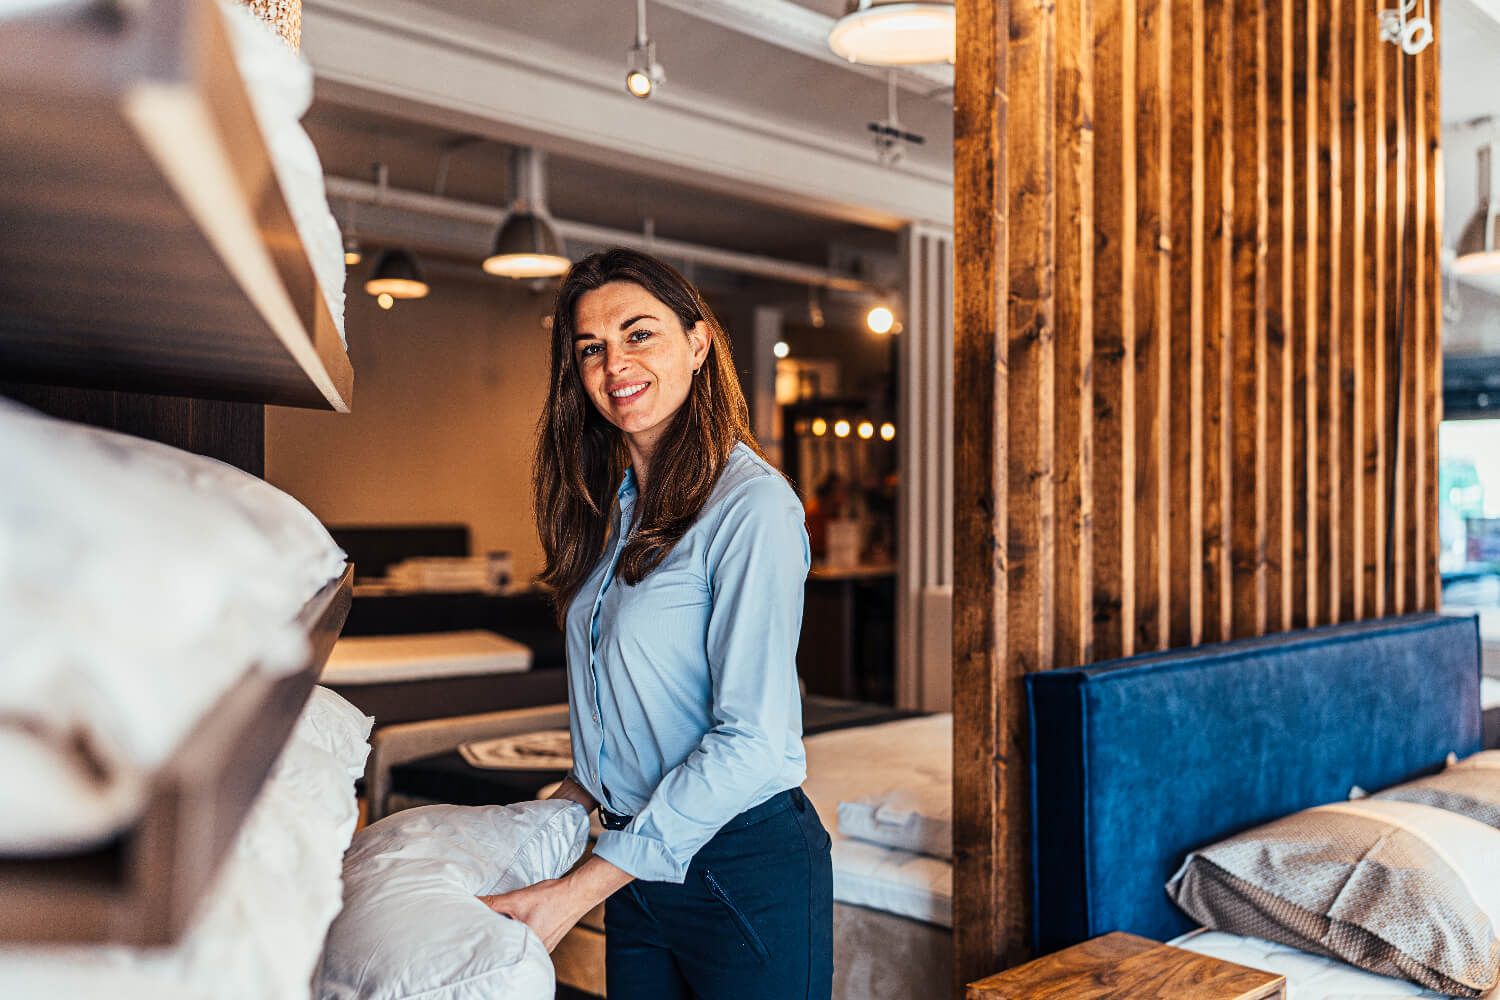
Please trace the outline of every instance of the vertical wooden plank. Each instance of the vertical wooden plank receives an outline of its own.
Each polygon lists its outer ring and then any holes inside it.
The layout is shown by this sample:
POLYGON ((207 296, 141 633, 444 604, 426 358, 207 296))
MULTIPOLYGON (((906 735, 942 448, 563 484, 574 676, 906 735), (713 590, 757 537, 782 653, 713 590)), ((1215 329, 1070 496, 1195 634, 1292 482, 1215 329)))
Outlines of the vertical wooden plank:
POLYGON ((1340 587, 1337 484, 1339 474, 1337 377, 1340 335, 1338 254, 1341 214, 1338 163, 1338 37, 1340 0, 1323 0, 1309 5, 1316 19, 1313 41, 1316 57, 1318 93, 1313 109, 1317 123, 1317 152, 1318 220, 1313 324, 1311 333, 1315 351, 1312 372, 1318 384, 1315 413, 1316 435, 1315 511, 1313 521, 1317 541, 1311 563, 1319 568, 1312 625, 1338 621, 1338 604, 1334 598, 1340 587))
POLYGON ((1233 75, 1234 80, 1232 173, 1234 294, 1231 320, 1233 473, 1231 477, 1232 529, 1231 540, 1233 604, 1232 634, 1237 637, 1261 635, 1265 628, 1266 423, 1265 388, 1265 255, 1266 179, 1262 167, 1265 155, 1264 0, 1234 0, 1233 75))
POLYGON ((1204 280, 1206 247, 1204 217, 1204 0, 1173 0, 1170 161, 1172 247, 1170 277, 1170 439, 1169 443, 1170 541, 1170 646, 1179 647, 1199 644, 1203 637, 1204 562, 1203 553, 1204 511, 1203 482, 1204 450, 1204 280))
POLYGON ((1406 585, 1407 571, 1406 538, 1409 531, 1410 508, 1401 485, 1409 475, 1410 452, 1404 443, 1401 431, 1409 408, 1402 371, 1410 361, 1405 341, 1410 297, 1407 286, 1412 248, 1408 239, 1409 195, 1407 123, 1407 57, 1388 45, 1386 170, 1388 204, 1392 206, 1394 217, 1390 220, 1387 258, 1393 262, 1392 291, 1388 293, 1387 344, 1387 398, 1392 403, 1388 417, 1389 464, 1387 490, 1387 614, 1402 614, 1410 608, 1406 585))
POLYGON ((1094 177, 1092 0, 1076 0, 1057 8, 1057 268, 1055 292, 1055 348, 1057 369, 1055 434, 1056 450, 1057 637, 1054 657, 1058 666, 1080 665, 1093 661, 1093 600, 1092 555, 1093 523, 1092 458, 1093 439, 1094 177))
POLYGON ((1340 408, 1338 452, 1342 462, 1338 478, 1340 552, 1337 601, 1340 620, 1356 620, 1363 609, 1364 497, 1362 418, 1364 399, 1364 255, 1365 213, 1363 143, 1364 88, 1358 74, 1364 56, 1365 42, 1374 22, 1367 10, 1351 0, 1344 0, 1337 34, 1341 40, 1338 53, 1340 237, 1338 244, 1340 343, 1336 398, 1340 408))
POLYGON ((1316 461, 1316 440, 1313 418, 1316 412, 1316 381, 1312 362, 1317 321, 1311 308, 1315 300, 1315 246, 1317 228, 1316 121, 1316 82, 1310 33, 1314 15, 1310 6, 1292 0, 1292 15, 1287 22, 1291 49, 1289 71, 1292 103, 1289 121, 1295 196, 1289 210, 1292 214, 1292 311, 1287 346, 1291 367, 1291 489, 1289 510, 1292 554, 1289 576, 1292 599, 1289 627, 1302 628, 1316 620, 1312 599, 1317 578, 1314 488, 1316 461))
POLYGON ((1406 373, 1411 410, 1403 429, 1411 456, 1409 483, 1411 527, 1408 537, 1409 608, 1422 611, 1430 607, 1426 571, 1426 555, 1431 529, 1424 514, 1430 463, 1435 470, 1435 460, 1430 461, 1426 430, 1428 408, 1433 404, 1428 395, 1429 345, 1428 327, 1436 321, 1430 276, 1437 257, 1437 249, 1430 244, 1428 222, 1430 212, 1427 144, 1431 130, 1427 112, 1429 81, 1425 66, 1432 53, 1431 49, 1408 59, 1408 77, 1411 82, 1411 200, 1414 212, 1409 221, 1414 249, 1407 279, 1412 288, 1412 316, 1409 334, 1410 354, 1406 373))
POLYGON ((1094 612, 1096 660, 1132 654, 1135 634, 1135 489, 1134 281, 1136 250, 1135 122, 1125 95, 1135 94, 1136 0, 1105 0, 1094 7, 1095 95, 1095 195, 1094 428, 1094 612))
POLYGON ((1007 7, 985 0, 959 0, 957 7, 957 58, 954 122, 955 211, 954 610, 954 984, 958 987, 994 970, 998 961, 1021 958, 1020 940, 996 901, 1024 898, 1022 875, 1007 868, 1006 846, 1015 839, 1003 782, 1009 755, 1001 736, 1009 731, 1005 718, 1020 706, 1006 668, 1007 381, 1004 303, 1007 299, 1005 168, 1004 163, 1007 7))
POLYGON ((1010 5, 1006 98, 1007 217, 1008 409, 1007 659, 1004 666, 1007 706, 1000 719, 1001 789, 1006 837, 1000 845, 1006 893, 990 901, 1001 914, 1005 958, 1025 956, 1028 948, 1029 894, 1025 891, 1030 861, 1027 822, 1030 790, 1026 772, 1022 675, 1052 668, 1055 600, 1054 449, 1055 383, 1053 289, 1055 246, 1055 8, 1049 5, 1018 3, 1010 5))
POLYGON ((1231 508, 1229 494, 1233 457, 1230 447, 1229 380, 1232 362, 1229 353, 1230 312, 1234 291, 1231 272, 1231 148, 1233 125, 1230 84, 1230 11, 1228 3, 1208 3, 1204 10, 1202 111, 1206 136, 1203 191, 1205 242, 1202 288, 1204 321, 1203 376, 1203 539, 1204 613, 1203 642, 1225 641, 1231 636, 1230 537, 1231 508))
POLYGON ((1290 0, 1265 0, 1265 97, 1266 105, 1265 172, 1268 184, 1266 202, 1265 398, 1266 402, 1266 468, 1265 631, 1278 632, 1291 628, 1291 523, 1289 513, 1291 490, 1291 364, 1287 349, 1292 312, 1292 213, 1295 207, 1292 186, 1290 52, 1289 22, 1294 13, 1290 0))
POLYGON ((1136 472, 1135 477, 1136 512, 1135 531, 1136 635, 1134 648, 1139 651, 1167 648, 1169 604, 1168 411, 1170 388, 1170 295, 1172 234, 1170 222, 1170 128, 1172 35, 1171 0, 1138 0, 1136 36, 1137 71, 1134 114, 1136 119, 1137 241, 1136 271, 1132 277, 1135 289, 1136 472))
POLYGON ((1361 130, 1364 159, 1365 190, 1368 196, 1365 248, 1369 257, 1364 273, 1365 297, 1365 409, 1360 419, 1364 427, 1365 449, 1362 472, 1366 518, 1364 534, 1365 603, 1363 617, 1382 617, 1386 611, 1385 538, 1387 527, 1388 396, 1386 375, 1388 298, 1392 291, 1394 268, 1391 261, 1390 214, 1386 164, 1387 139, 1386 120, 1391 111, 1386 83, 1388 68, 1394 47, 1367 36, 1361 83, 1368 95, 1365 106, 1371 110, 1361 130))
POLYGON ((1421 56, 1425 82, 1423 115, 1427 130, 1427 259, 1430 312, 1423 332, 1426 345, 1426 390, 1428 401, 1425 411, 1424 441, 1427 452, 1424 500, 1420 518, 1427 527, 1427 543, 1424 549, 1421 573, 1427 589, 1427 599, 1422 606, 1435 611, 1441 608, 1439 513, 1439 463, 1438 444, 1439 426, 1443 417, 1441 332, 1443 292, 1439 252, 1443 227, 1444 181, 1441 146, 1440 37, 1435 33, 1441 30, 1440 15, 1442 3, 1438 2, 1431 8, 1435 41, 1421 56))

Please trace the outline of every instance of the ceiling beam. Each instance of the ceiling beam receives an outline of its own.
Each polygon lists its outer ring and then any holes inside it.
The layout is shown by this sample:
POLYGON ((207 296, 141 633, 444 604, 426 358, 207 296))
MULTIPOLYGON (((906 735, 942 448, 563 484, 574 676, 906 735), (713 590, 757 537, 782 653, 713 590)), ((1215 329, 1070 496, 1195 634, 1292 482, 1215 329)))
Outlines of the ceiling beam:
POLYGON ((945 170, 908 161, 893 168, 877 165, 866 142, 846 142, 779 122, 746 120, 744 111, 678 92, 640 101, 623 92, 612 66, 607 72, 582 57, 487 24, 467 31, 432 16, 429 8, 399 0, 305 0, 302 44, 317 74, 319 96, 333 102, 515 144, 525 144, 618 169, 639 172, 806 213, 894 231, 910 221, 949 225, 952 217, 952 179, 945 170))
POLYGON ((899 87, 927 98, 942 100, 951 106, 954 81, 953 66, 945 64, 916 65, 889 69, 850 62, 835 54, 828 45, 827 38, 836 20, 789 0, 654 0, 657 5, 683 12, 756 39, 874 79, 884 80, 893 75, 899 87))

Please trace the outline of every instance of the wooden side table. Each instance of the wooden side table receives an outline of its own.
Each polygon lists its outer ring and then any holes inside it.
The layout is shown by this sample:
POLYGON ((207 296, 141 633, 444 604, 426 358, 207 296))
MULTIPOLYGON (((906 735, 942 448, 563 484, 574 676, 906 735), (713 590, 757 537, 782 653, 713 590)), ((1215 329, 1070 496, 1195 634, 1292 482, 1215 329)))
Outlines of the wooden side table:
POLYGON ((1285 995, 1285 977, 1176 948, 1130 934, 1114 932, 1071 947, 968 985, 967 1000, 1049 1000, 1053 998, 1134 1000, 1278 1000, 1285 995))

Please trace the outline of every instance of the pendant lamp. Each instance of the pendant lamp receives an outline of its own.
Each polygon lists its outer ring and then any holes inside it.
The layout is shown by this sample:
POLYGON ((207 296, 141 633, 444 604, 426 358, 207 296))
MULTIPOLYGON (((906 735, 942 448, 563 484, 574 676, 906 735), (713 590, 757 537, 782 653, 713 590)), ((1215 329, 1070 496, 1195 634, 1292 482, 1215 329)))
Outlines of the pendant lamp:
POLYGON ((834 25, 828 37, 828 44, 837 55, 851 62, 879 66, 896 66, 954 61, 956 46, 956 15, 953 3, 933 2, 901 2, 879 3, 874 0, 850 0, 846 12, 834 25))
POLYGON ((1492 147, 1487 143, 1478 151, 1478 205, 1460 232, 1456 246, 1455 271, 1466 274, 1500 274, 1500 215, 1492 198, 1492 147))
POLYGON ((483 270, 490 274, 520 279, 546 278, 564 274, 572 264, 563 251, 562 242, 552 225, 545 206, 545 158, 541 151, 527 147, 517 147, 512 154, 512 173, 516 194, 511 210, 497 230, 490 255, 482 263, 483 270))
POLYGON ((377 259, 372 275, 364 286, 367 293, 373 296, 388 295, 395 299, 415 299, 425 297, 430 290, 422 275, 416 256, 404 249, 383 250, 377 259))

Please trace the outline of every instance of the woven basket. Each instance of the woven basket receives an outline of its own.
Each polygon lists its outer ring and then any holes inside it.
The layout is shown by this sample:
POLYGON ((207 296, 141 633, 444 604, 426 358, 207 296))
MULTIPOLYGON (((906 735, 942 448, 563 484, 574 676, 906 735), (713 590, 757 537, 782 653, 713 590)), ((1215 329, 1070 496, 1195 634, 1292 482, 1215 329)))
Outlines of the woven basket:
POLYGON ((241 4, 272 26, 278 35, 295 51, 300 51, 301 17, 302 0, 240 0, 241 4))

